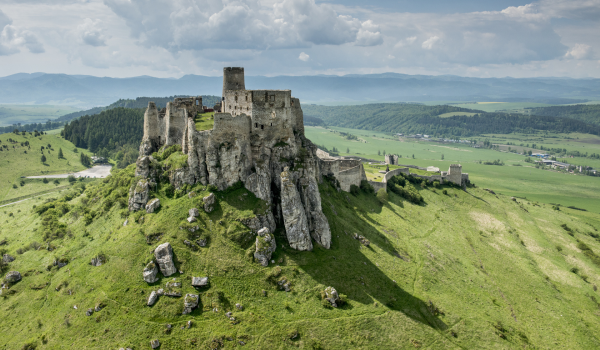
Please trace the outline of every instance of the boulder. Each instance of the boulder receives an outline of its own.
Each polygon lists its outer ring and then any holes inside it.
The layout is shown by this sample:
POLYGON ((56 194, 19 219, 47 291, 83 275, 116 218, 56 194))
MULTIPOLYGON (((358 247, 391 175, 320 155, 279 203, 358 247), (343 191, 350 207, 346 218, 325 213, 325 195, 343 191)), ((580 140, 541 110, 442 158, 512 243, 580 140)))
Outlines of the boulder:
POLYGON ((159 347, 160 345, 160 343, 158 339, 157 339, 150 341, 150 344, 153 350, 154 349, 155 349, 159 347))
POLYGON ((339 296, 335 288, 334 288, 330 286, 325 289, 325 300, 326 300, 330 303, 332 307, 337 307, 337 303, 339 299, 339 296))
POLYGON ((104 256, 98 255, 100 256, 95 257, 91 259, 91 265, 97 267, 102 265, 105 261, 105 260, 104 256))
POLYGON ((360 234, 357 238, 360 242, 361 244, 365 246, 369 246, 370 245, 370 241, 368 239, 361 235, 360 234))
POLYGON ((237 303, 236 302, 235 306, 239 311, 243 311, 243 306, 241 304, 237 303))
POLYGON ((269 229, 265 227, 258 231, 258 236, 256 237, 254 258, 260 262, 262 266, 268 266, 270 260, 273 253, 276 249, 276 243, 275 239, 273 235, 269 233, 269 229))
POLYGON ((200 214, 198 209, 197 208, 193 208, 189 210, 189 217, 198 217, 200 214))
POLYGON ((187 218, 188 223, 191 223, 196 221, 196 218, 192 216, 191 216, 187 218))
POLYGON ((154 283, 158 280, 157 276, 158 272, 158 269, 155 263, 153 261, 149 263, 148 263, 144 269, 143 272, 143 276, 144 280, 148 283, 154 283))
POLYGON ((182 315, 188 314, 192 312, 192 310, 198 306, 198 304, 199 296, 194 294, 186 294, 186 295, 184 299, 184 309, 182 313, 182 315))
POLYGON ((208 286, 208 277, 192 277, 192 286, 195 287, 203 287, 208 286))
POLYGON ((151 306, 155 304, 157 300, 159 295, 158 294, 156 291, 152 291, 148 299, 147 304, 149 306, 151 306))
POLYGON ((302 251, 312 250, 313 246, 311 241, 306 214, 298 191, 295 183, 287 166, 281 174, 281 207, 284 224, 286 231, 286 235, 290 246, 294 249, 302 251))
POLYGON ((199 245, 198 246, 202 247, 206 247, 207 243, 207 238, 203 238, 205 239, 200 239, 197 241, 195 242, 199 245))
POLYGON ((136 182, 138 183, 131 186, 129 193, 129 198, 128 207, 130 211, 137 211, 144 207, 148 201, 149 193, 149 184, 147 179, 143 179, 136 182))
POLYGON ((177 272, 173 260, 173 252, 170 243, 167 242, 160 245, 156 248, 154 253, 155 257, 160 269, 161 273, 166 277, 167 277, 177 272))
POLYGON ((160 207, 160 200, 157 198, 155 198, 148 203, 145 208, 147 213, 152 213, 160 207))
POLYGON ((257 215, 253 217, 238 220, 252 230, 252 232, 257 233, 261 228, 265 227, 269 228, 270 232, 274 232, 276 228, 276 224, 275 219, 270 209, 266 214, 262 215, 257 215))
POLYGON ((93 308, 89 308, 86 312, 86 316, 92 316, 94 312, 94 309, 93 308))
POLYGON ((128 222, 128 219, 126 219, 123 224, 123 226, 127 226, 128 222))
POLYGON ((181 289, 182 283, 176 279, 173 279, 173 280, 166 283, 165 288, 164 294, 165 296, 174 297, 181 297, 182 293, 181 294, 181 289))
POLYGON ((15 283, 21 280, 22 278, 21 274, 17 271, 11 271, 7 273, 5 277, 5 281, 8 283, 15 283))
POLYGON ((204 208, 204 210, 208 213, 212 212, 214 209, 215 200, 215 196, 214 193, 210 193, 209 195, 203 198, 204 208))
POLYGON ((2 259, 4 263, 9 263, 15 260, 15 258, 7 254, 4 254, 2 258, 2 259))

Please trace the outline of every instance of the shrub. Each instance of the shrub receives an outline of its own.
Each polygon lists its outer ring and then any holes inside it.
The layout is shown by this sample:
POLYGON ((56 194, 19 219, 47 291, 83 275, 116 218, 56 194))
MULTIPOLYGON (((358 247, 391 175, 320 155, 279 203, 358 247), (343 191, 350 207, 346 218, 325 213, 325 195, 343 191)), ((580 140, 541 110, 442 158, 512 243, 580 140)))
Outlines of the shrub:
POLYGON ((43 178, 42 182, 45 184, 46 184, 50 181, 46 178, 43 178))
POLYGON ((442 191, 444 195, 448 195, 448 193, 446 189, 445 189, 442 191))
POLYGON ((76 176, 70 175, 69 175, 67 179, 68 179, 68 182, 72 184, 78 180, 74 177, 76 176))
POLYGON ((383 204, 386 204, 388 201, 388 195, 385 189, 382 188, 378 190, 376 195, 378 200, 383 204))
POLYGON ((370 194, 375 193, 375 191, 372 185, 366 180, 362 180, 360 184, 360 189, 366 193, 370 194))
POLYGON ((440 182, 436 180, 436 181, 433 182, 433 185, 434 187, 439 189, 441 186, 440 182))
POLYGON ((360 192, 360 188, 354 184, 350 186, 350 192, 352 195, 357 196, 360 192))
POLYGON ((167 197, 173 197, 175 193, 175 187, 171 184, 167 184, 164 189, 164 192, 167 197))
POLYGON ((217 186, 213 184, 209 184, 207 187, 207 190, 210 192, 216 192, 218 190, 217 186))
POLYGON ((24 186, 25 185, 25 181, 23 180, 20 181, 20 186, 24 186))
POLYGON ((59 185, 60 183, 61 182, 57 179, 56 179, 52 182, 56 185, 59 185))
POLYGON ((19 187, 15 184, 12 185, 13 189, 17 189, 19 187))

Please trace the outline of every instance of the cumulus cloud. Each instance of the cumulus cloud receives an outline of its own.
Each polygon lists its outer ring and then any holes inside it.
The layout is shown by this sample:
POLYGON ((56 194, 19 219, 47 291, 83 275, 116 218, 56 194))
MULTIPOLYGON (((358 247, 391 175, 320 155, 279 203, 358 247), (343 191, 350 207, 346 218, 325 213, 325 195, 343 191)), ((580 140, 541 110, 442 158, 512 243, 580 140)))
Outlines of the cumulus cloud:
POLYGON ((309 60, 310 56, 304 52, 301 52, 299 56, 299 59, 305 62, 309 60))
POLYGON ((432 36, 425 40, 421 45, 423 49, 431 50, 433 47, 440 39, 438 36, 432 36))
POLYGON ((566 58, 583 59, 590 58, 591 56, 591 46, 586 44, 575 44, 575 46, 568 51, 565 55, 566 58))
POLYGON ((93 46, 106 46, 106 39, 102 32, 100 28, 100 20, 93 20, 89 18, 86 18, 83 23, 76 28, 81 39, 85 44, 93 46))
POLYGON ((30 31, 21 29, 12 25, 12 20, 1 11, 0 12, 0 28, 3 28, 0 32, 0 56, 15 54, 20 52, 20 48, 27 48, 32 53, 42 53, 45 51, 42 44, 38 40, 36 36, 30 31))
POLYGON ((248 49, 261 50, 309 47, 313 45, 340 45, 349 43, 361 46, 369 46, 381 44, 383 40, 379 27, 371 21, 362 22, 352 16, 339 14, 330 4, 316 4, 314 0, 284 0, 269 6, 257 0, 230 1, 222 0, 156 0, 151 7, 143 0, 105 0, 105 4, 111 8, 117 15, 125 20, 133 36, 146 46, 159 46, 174 52, 182 50, 197 50, 217 48, 228 49, 248 49))

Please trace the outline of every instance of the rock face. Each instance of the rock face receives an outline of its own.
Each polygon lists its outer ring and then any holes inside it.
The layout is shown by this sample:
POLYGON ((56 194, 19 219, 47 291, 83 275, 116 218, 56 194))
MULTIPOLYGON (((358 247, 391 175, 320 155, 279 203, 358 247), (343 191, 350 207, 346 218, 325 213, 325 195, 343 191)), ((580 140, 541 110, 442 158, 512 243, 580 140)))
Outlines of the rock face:
POLYGON ((188 314, 192 312, 192 310, 198 306, 198 304, 199 296, 194 294, 186 294, 184 300, 184 309, 182 313, 182 315, 188 314))
POLYGON ((207 196, 203 198, 204 208, 204 210, 208 213, 212 212, 214 209, 215 199, 215 195, 212 193, 207 196))
POLYGON ((148 201, 149 193, 149 185, 148 180, 142 179, 132 186, 129 192, 129 211, 137 211, 144 207, 148 201))
POLYGON ((146 205, 145 208, 147 213, 153 213, 154 211, 160 207, 160 200, 157 198, 155 198, 146 205))
POLYGON ((265 215, 257 215, 253 217, 239 220, 245 225, 251 229, 255 234, 264 227, 268 228, 270 232, 274 232, 276 228, 276 224, 275 219, 272 212, 268 211, 265 215))
POLYGON ((327 287, 324 292, 325 292, 326 297, 325 298, 331 305, 333 307, 337 307, 337 303, 339 299, 339 296, 335 288, 331 287, 327 287))
POLYGON ((258 231, 258 235, 256 238, 256 249, 254 254, 254 258, 260 262, 262 266, 268 266, 272 254, 276 249, 276 243, 275 239, 272 234, 269 233, 269 229, 265 227, 258 231))
POLYGON ((17 271, 11 271, 7 273, 5 277, 5 281, 9 283, 15 283, 21 280, 22 278, 21 274, 17 271))
POLYGON ((155 304, 158 298, 158 293, 156 291, 152 291, 148 299, 147 304, 149 306, 151 306, 155 304))
POLYGON ((4 254, 2 258, 2 259, 4 263, 9 263, 15 260, 15 258, 7 254, 4 254))
POLYGON ((159 266, 161 272, 163 276, 167 277, 177 272, 173 260, 173 253, 171 245, 167 242, 158 246, 155 250, 154 254, 157 262, 159 266))
POLYGON ((154 262, 149 262, 146 266, 143 271, 143 279, 148 283, 154 283, 158 280, 157 276, 158 272, 158 268, 154 262))
POLYGON ((289 243, 292 248, 302 251, 307 250, 312 250, 313 246, 310 237, 308 226, 308 221, 297 189, 287 166, 281 174, 281 207, 283 219, 286 231, 286 235, 289 243))

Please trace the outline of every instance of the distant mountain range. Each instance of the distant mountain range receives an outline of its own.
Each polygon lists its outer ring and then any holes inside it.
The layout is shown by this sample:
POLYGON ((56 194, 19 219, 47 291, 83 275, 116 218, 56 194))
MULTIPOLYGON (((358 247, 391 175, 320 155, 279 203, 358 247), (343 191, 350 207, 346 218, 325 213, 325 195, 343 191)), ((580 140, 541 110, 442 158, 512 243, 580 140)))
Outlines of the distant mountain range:
MULTIPOLYGON (((383 74, 332 76, 327 75, 305 76, 246 76, 246 87, 250 89, 291 89, 293 96, 300 98, 303 103, 328 104, 350 104, 376 102, 476 101, 535 102, 558 104, 583 102, 587 100, 600 100, 600 79, 542 78, 472 78, 446 75, 438 76, 412 75, 387 73, 383 74)), ((132 99, 142 96, 206 95, 221 95, 222 77, 186 75, 178 79, 143 76, 130 78, 116 78, 79 75, 32 73, 21 73, 0 78, 0 103, 70 104, 83 108, 107 105, 119 99, 132 99)))

